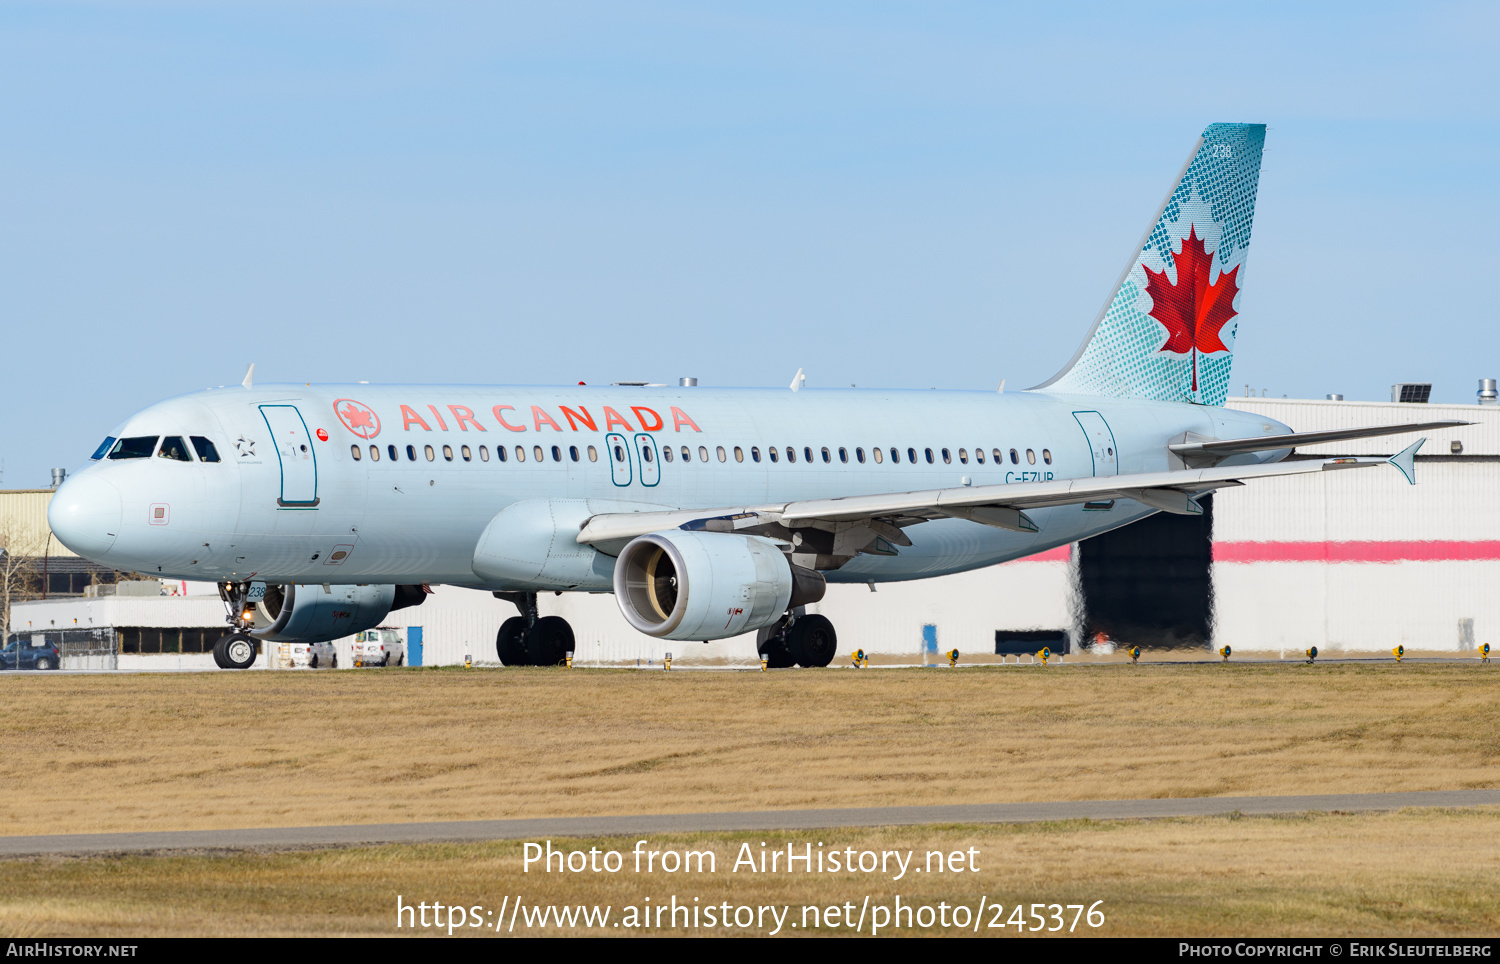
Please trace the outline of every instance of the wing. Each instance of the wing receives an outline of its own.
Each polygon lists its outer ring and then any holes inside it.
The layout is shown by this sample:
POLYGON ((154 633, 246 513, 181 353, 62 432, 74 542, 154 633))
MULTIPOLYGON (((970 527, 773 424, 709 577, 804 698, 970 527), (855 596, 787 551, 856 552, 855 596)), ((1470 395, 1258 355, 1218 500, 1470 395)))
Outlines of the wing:
POLYGON ((1168 450, 1182 458, 1190 465, 1211 464, 1234 455, 1262 452, 1337 441, 1345 441, 1433 429, 1458 427, 1476 423, 1460 420, 1441 420, 1435 421, 1328 431, 1284 434, 1241 439, 1185 441, 1168 445, 1168 450))
POLYGON ((731 532, 768 536, 788 543, 796 551, 847 560, 860 553, 894 554, 894 546, 911 545, 900 527, 931 519, 956 518, 1019 532, 1036 532, 1038 527, 1026 516, 1026 509, 1127 499, 1167 512, 1190 515, 1202 513, 1195 497, 1214 490, 1260 479, 1394 464, 1411 481, 1415 453, 1425 438, 1390 459, 1370 458, 1311 459, 1276 463, 1022 483, 963 487, 800 501, 781 504, 595 515, 586 522, 575 539, 612 555, 637 536, 673 528, 731 532))

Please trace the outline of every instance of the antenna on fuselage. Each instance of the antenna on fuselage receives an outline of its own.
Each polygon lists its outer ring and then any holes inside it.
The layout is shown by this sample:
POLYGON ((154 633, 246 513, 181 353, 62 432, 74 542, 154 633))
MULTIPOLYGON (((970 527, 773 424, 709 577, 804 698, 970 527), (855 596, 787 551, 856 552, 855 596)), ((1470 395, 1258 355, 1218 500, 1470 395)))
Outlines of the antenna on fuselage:
POLYGON ((798 391, 805 385, 806 379, 803 369, 799 367, 789 387, 794 392, 798 391))
POLYGON ((242 382, 242 386, 248 389, 253 387, 253 372, 254 374, 255 363, 251 362, 249 366, 242 382))

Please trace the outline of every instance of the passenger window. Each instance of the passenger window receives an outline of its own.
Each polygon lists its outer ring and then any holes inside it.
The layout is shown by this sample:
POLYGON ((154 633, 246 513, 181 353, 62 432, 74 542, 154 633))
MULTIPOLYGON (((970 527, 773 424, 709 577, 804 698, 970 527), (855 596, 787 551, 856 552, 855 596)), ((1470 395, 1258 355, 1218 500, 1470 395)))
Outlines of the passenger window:
POLYGON ((121 438, 111 450, 108 456, 110 460, 149 458, 155 449, 158 437, 154 436, 121 438))
POLYGON ((838 451, 841 463, 848 463, 848 453, 845 447, 840 447, 838 451))
MULTIPOLYGON (((914 448, 907 448, 907 454, 908 462, 912 464, 917 464, 917 456, 914 448)), ((929 462, 931 459, 929 449, 929 462)))
POLYGON ((682 462, 691 462, 691 452, 688 446, 682 446, 680 452, 682 462))
POLYGON ((779 461, 779 455, 778 450, 774 447, 768 447, 768 454, 771 462, 775 463, 779 461))
POLYGON ((900 454, 899 449, 892 447, 890 450, 891 461, 895 464, 900 464, 900 454))
POLYGON ((478 449, 478 453, 481 461, 488 462, 490 457, 489 452, 486 446, 481 445, 478 449))
POLYGON ((985 460, 985 454, 982 448, 976 448, 974 455, 977 464, 984 464, 985 460))
POLYGON ((451 462, 453 459, 453 451, 451 445, 444 445, 442 448, 443 455, 445 460, 451 462))
POLYGON ((1031 449, 1026 449, 1026 455, 1028 463, 1034 465, 1036 461, 1035 451, 1031 449))
POLYGON ((569 446, 569 453, 571 461, 576 463, 580 461, 580 456, 578 446, 569 446))
POLYGON ((721 463, 725 462, 727 459, 726 449, 722 446, 718 446, 716 449, 717 460, 721 463))
POLYGON ((406 445, 406 453, 409 461, 416 462, 416 450, 414 445, 406 445))
POLYGON ((821 448, 821 453, 822 460, 825 464, 831 462, 831 456, 829 448, 825 446, 821 448))
POLYGON ((705 463, 709 461, 708 451, 705 446, 699 446, 698 450, 700 461, 705 463))
POLYGON ((526 454, 524 446, 518 445, 515 448, 515 460, 518 462, 526 462, 526 454))
POLYGON ((649 444, 641 447, 641 455, 644 462, 649 463, 653 461, 652 456, 652 448, 649 444))
POLYGON ((424 454, 427 461, 434 461, 435 457, 435 452, 433 446, 429 445, 424 445, 424 454))
POLYGON ((944 448, 940 451, 945 464, 951 464, 951 457, 949 449, 944 448))
POLYGON ((789 463, 796 463, 796 450, 792 447, 788 446, 785 451, 786 453, 786 458, 789 463))
POLYGON ((1002 464, 1004 460, 1003 455, 1000 449, 997 448, 992 451, 993 461, 996 465, 1002 464))
POLYGON ((220 461, 220 456, 211 440, 200 436, 191 436, 190 441, 197 453, 200 461, 216 463, 220 461))
POLYGON ((561 450, 559 446, 554 445, 550 447, 552 456, 554 462, 562 462, 561 450))
POLYGON ((934 464, 934 459, 933 450, 927 447, 924 451, 926 460, 928 464, 934 464))
POLYGON ((597 462, 597 451, 595 447, 591 445, 587 447, 587 454, 590 462, 597 462))
POLYGON ((673 450, 671 446, 663 446, 662 455, 665 462, 672 462, 674 458, 673 450))
POLYGON ((751 457, 754 462, 759 463, 761 460, 761 454, 758 447, 752 446, 751 449, 751 457))
POLYGON ((805 461, 810 464, 813 462, 813 454, 810 447, 804 447, 803 452, 805 461))
POLYGON ((533 446, 533 453, 534 461, 539 462, 544 462, 544 453, 541 446, 533 446))
POLYGON ((968 455, 966 449, 960 448, 958 451, 958 457, 961 464, 968 464, 968 455))
POLYGON ((360 448, 356 443, 351 446, 351 455, 353 460, 358 461, 362 460, 362 453, 360 448))
POLYGON ((497 461, 502 463, 508 461, 508 451, 504 446, 498 445, 497 446, 495 453, 497 461))
POLYGON ((100 460, 104 458, 116 441, 116 437, 106 437, 90 458, 93 460, 100 460))
POLYGON ((369 453, 372 461, 380 461, 380 450, 378 446, 372 444, 369 447, 369 453))
POLYGON ((1019 457, 1016 449, 1013 448, 1009 450, 1010 460, 1012 464, 1019 464, 1019 457))
POLYGON ((872 449, 872 455, 876 464, 880 464, 883 463, 883 450, 877 447, 872 449))
POLYGON ((398 455, 396 446, 393 444, 387 446, 387 451, 390 461, 398 461, 398 455))
POLYGON ((733 450, 736 463, 742 463, 744 460, 744 453, 742 448, 736 445, 733 450))
POLYGON ((616 444, 613 448, 615 461, 618 463, 624 463, 625 459, 623 446, 616 444))
POLYGON ((471 462, 473 457, 470 447, 466 445, 460 447, 460 452, 462 459, 466 462, 471 462))
POLYGON ((1052 464, 1052 456, 1049 449, 1044 448, 1042 454, 1044 463, 1050 465, 1052 464))

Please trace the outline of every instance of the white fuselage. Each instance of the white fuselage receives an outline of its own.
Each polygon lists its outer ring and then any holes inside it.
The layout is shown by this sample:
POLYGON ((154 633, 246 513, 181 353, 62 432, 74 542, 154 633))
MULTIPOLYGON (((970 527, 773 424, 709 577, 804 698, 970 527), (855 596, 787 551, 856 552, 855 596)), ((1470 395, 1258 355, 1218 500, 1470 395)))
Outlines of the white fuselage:
MULTIPOLYGON (((1259 415, 1190 404, 1034 393, 613 387, 376 386, 372 385, 227 387, 166 400, 129 417, 111 437, 157 439, 148 457, 97 459, 64 483, 48 516, 63 543, 102 565, 177 579, 298 583, 444 583, 493 590, 472 569, 476 543, 490 520, 509 504, 532 499, 607 499, 669 509, 776 504, 797 500, 1168 470, 1168 443, 1188 436, 1227 439, 1286 433, 1289 428, 1259 415), (208 438, 221 460, 164 458, 164 439, 208 438)), ((860 556, 826 575, 832 581, 907 580, 986 566, 1088 537, 1148 515, 1153 509, 1120 499, 1109 505, 1032 510, 1038 533, 1020 533, 954 519, 923 522, 905 530, 913 544, 893 556, 860 556)), ((1246 462, 1281 458, 1279 452, 1241 458, 1246 462)))

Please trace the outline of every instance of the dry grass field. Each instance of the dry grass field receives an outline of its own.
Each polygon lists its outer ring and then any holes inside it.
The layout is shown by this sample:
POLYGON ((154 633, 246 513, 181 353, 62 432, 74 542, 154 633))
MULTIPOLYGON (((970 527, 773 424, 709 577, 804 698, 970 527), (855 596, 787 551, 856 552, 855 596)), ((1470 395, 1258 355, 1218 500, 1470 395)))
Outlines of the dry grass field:
MULTIPOLYGON (((1009 921, 1015 904, 1101 904, 1103 927, 1077 922, 1077 934, 1172 936, 1488 936, 1500 931, 1500 906, 1492 896, 1500 872, 1500 810, 1376 814, 877 829, 782 835, 709 834, 653 839, 651 847, 714 850, 715 874, 631 874, 561 874, 521 873, 521 842, 217 855, 44 858, 0 861, 0 932, 13 937, 357 935, 412 934, 395 928, 395 898, 500 910, 519 893, 523 905, 610 905, 614 923, 625 919, 625 905, 659 904, 674 895, 680 904, 791 905, 785 924, 804 922, 802 904, 891 906, 897 894, 908 906, 1004 904, 998 923, 1009 921), (830 848, 917 850, 977 850, 978 874, 909 874, 898 882, 879 874, 763 875, 729 872, 740 842, 754 846, 823 841, 830 848)), ((760 934, 771 928, 767 927, 641 930, 605 927, 603 934, 760 934)), ((632 839, 568 840, 568 847, 631 850, 632 839)), ((587 933, 588 928, 531 927, 520 917, 515 935, 587 933)), ((996 916, 989 909, 980 916, 980 935, 1020 936, 1016 926, 989 928, 996 916)), ((972 928, 943 927, 885 929, 884 934, 973 933, 972 928)), ((458 928, 454 935, 489 936, 491 929, 458 928)), ((821 933, 850 933, 850 928, 824 928, 821 933)), ((869 934, 873 913, 858 933, 869 934)))
POLYGON ((1500 786, 1500 667, 1410 662, 1403 664, 1219 664, 697 673, 623 670, 418 670, 87 675, 17 674, 0 680, 0 834, 22 834, 964 802, 1450 789, 1500 786))

